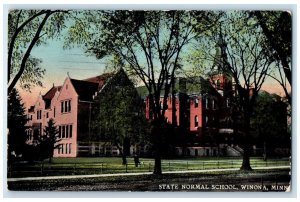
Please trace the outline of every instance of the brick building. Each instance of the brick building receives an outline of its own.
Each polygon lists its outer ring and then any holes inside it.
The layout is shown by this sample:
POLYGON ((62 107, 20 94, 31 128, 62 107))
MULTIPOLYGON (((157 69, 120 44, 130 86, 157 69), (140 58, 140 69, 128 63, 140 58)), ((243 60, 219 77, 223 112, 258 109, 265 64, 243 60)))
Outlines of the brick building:
POLYGON ((34 105, 30 107, 27 114, 28 118, 27 126, 28 144, 36 144, 39 136, 43 134, 43 131, 48 121, 52 118, 58 128, 61 141, 59 143, 59 148, 54 150, 54 157, 76 157, 83 151, 87 149, 88 153, 91 149, 90 145, 86 142, 84 137, 89 136, 90 131, 91 113, 94 98, 96 93, 105 88, 105 84, 115 75, 111 74, 102 74, 102 75, 82 80, 78 80, 68 77, 65 80, 61 86, 54 86, 44 95, 39 95, 34 105), (84 141, 80 140, 84 139, 84 141))
MULTIPOLYGON (((240 148, 234 145, 234 136, 232 126, 232 122, 230 119, 230 102, 234 93, 233 82, 226 74, 215 71, 210 74, 209 80, 201 77, 195 77, 190 79, 182 78, 176 79, 175 86, 175 95, 170 94, 167 99, 167 104, 165 114, 165 118, 167 122, 177 128, 180 137, 178 143, 177 152, 178 154, 198 156, 211 156, 222 155, 230 153, 229 155, 240 155, 240 148)), ((146 117, 151 120, 151 112, 148 100, 146 97, 146 117)), ((162 95, 160 103, 162 109, 163 96, 162 95)))

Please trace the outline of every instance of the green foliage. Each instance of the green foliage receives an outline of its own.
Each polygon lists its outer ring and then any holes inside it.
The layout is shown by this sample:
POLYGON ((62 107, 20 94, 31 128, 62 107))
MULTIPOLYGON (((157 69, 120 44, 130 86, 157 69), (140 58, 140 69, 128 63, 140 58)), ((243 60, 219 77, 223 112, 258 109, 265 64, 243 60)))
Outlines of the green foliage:
POLYGON ((10 155, 13 151, 18 155, 23 153, 25 144, 27 137, 25 132, 26 128, 25 123, 26 125, 27 118, 26 118, 24 105, 20 96, 17 90, 14 88, 8 97, 8 113, 7 126, 9 131, 8 136, 8 154, 10 159, 10 155))
POLYGON ((9 89, 9 93, 19 80, 20 82, 20 86, 27 90, 34 86, 42 86, 41 80, 46 71, 41 66, 41 60, 31 55, 32 48, 46 43, 48 39, 59 38, 61 32, 65 27, 65 23, 68 12, 60 10, 11 10, 8 15, 8 77, 9 89))
POLYGON ((254 112, 253 116, 251 120, 251 124, 252 128, 258 136, 257 139, 261 143, 266 142, 269 148, 284 147, 289 146, 290 139, 287 132, 287 105, 281 101, 281 97, 267 93, 268 92, 263 92, 259 94, 259 95, 256 101, 254 112))
POLYGON ((59 132, 57 128, 53 119, 50 119, 47 124, 49 124, 45 127, 44 131, 44 135, 43 133, 39 138, 40 156, 40 158, 44 159, 45 158, 49 158, 49 161, 51 161, 52 156, 53 158, 54 149, 58 147, 60 145, 56 144, 60 141, 59 134, 59 132))
POLYGON ((144 109, 142 101, 132 83, 128 78, 124 71, 121 69, 107 82, 99 94, 97 98, 95 109, 93 112, 93 118, 92 127, 94 132, 91 140, 95 139, 99 139, 99 135, 102 140, 106 140, 111 142, 120 149, 128 141, 129 141, 131 145, 141 143, 145 137, 146 123, 145 116, 143 112, 144 109))
MULTIPOLYGON (((94 55, 99 59, 106 57, 111 57, 115 64, 121 64, 129 76, 139 80, 137 83, 142 83, 147 87, 148 93, 154 95, 153 102, 157 102, 156 106, 159 106, 159 97, 163 89, 166 97, 170 90, 171 83, 178 71, 182 69, 181 60, 185 52, 185 48, 191 44, 195 39, 205 32, 209 32, 211 27, 215 25, 216 20, 218 16, 215 12, 197 11, 131 11, 118 10, 114 11, 89 11, 81 13, 85 18, 79 18, 69 30, 69 37, 67 37, 66 44, 70 44, 75 42, 86 47, 87 52, 94 55)), ((159 107, 153 112, 159 117, 159 107)))

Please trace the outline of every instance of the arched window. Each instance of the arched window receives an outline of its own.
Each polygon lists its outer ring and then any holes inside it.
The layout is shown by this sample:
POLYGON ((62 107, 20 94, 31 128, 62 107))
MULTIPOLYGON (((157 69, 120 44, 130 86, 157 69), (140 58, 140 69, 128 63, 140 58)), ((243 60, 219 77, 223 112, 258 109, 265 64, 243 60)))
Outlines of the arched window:
POLYGON ((208 124, 208 120, 209 120, 208 116, 206 116, 205 119, 206 126, 208 124))
POLYGON ((194 120, 195 122, 195 127, 198 127, 198 122, 199 124, 198 120, 198 116, 196 115, 194 119, 196 120, 194 120))
POLYGON ((195 108, 198 108, 198 105, 199 101, 197 97, 195 100, 195 108))
POLYGON ((209 99, 207 97, 205 101, 205 105, 206 107, 204 108, 208 109, 209 107, 209 99))

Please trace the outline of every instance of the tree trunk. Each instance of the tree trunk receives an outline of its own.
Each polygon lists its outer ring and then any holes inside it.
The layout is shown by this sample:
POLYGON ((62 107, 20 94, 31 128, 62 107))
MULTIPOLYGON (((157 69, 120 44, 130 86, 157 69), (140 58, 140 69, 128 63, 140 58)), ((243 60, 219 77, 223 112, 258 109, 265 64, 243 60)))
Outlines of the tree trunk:
POLYGON ((156 154, 155 159, 154 171, 153 174, 160 175, 162 174, 161 163, 161 158, 160 154, 156 154))
POLYGON ((162 127, 163 120, 160 116, 160 118, 153 121, 152 124, 153 124, 151 132, 151 137, 153 138, 152 140, 154 144, 154 154, 155 162, 153 174, 160 175, 162 174, 161 163, 161 158, 162 136, 164 131, 162 127))
POLYGON ((244 130, 245 130, 243 134, 244 134, 243 141, 242 139, 243 145, 243 149, 244 149, 242 165, 240 169, 241 170, 245 170, 249 171, 253 169, 251 167, 250 164, 250 142, 249 144, 250 138, 249 139, 250 133, 250 115, 249 117, 246 113, 244 121, 244 130))
POLYGON ((241 170, 248 170, 248 171, 252 170, 251 166, 250 165, 250 148, 248 143, 244 143, 244 145, 243 150, 244 148, 243 159, 242 165, 240 169, 241 170))
POLYGON ((126 155, 123 154, 122 157, 122 165, 126 165, 127 163, 126 155))

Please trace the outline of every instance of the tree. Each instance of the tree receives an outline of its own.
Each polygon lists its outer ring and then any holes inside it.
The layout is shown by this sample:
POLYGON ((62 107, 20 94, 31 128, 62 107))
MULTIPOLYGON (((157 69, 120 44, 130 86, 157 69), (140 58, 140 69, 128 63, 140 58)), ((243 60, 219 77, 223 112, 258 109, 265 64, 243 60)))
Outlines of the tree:
POLYGON ((257 138, 256 144, 264 148, 264 158, 266 159, 268 154, 272 155, 272 150, 279 147, 290 147, 290 137, 288 136, 287 123, 287 104, 283 102, 281 97, 277 95, 268 93, 263 90, 257 97, 252 118, 251 119, 251 128, 256 135, 257 133, 257 138))
POLYGON ((205 66, 208 60, 210 64, 217 63, 217 71, 219 71, 226 74, 233 79, 234 93, 234 98, 231 106, 236 108, 232 110, 234 115, 233 119, 238 127, 235 127, 235 132, 240 134, 242 136, 241 141, 244 151, 241 169, 246 170, 251 170, 250 161, 250 122, 257 96, 268 74, 271 70, 270 66, 272 62, 272 60, 264 54, 264 46, 265 37, 261 29, 258 28, 254 29, 252 25, 256 22, 249 18, 249 12, 241 11, 232 11, 230 12, 225 12, 221 19, 219 27, 209 40, 199 46, 199 57, 195 57, 196 60, 203 63, 197 66, 205 66), (216 47, 217 51, 213 49, 216 47))
POLYGON ((8 129, 8 159, 10 160, 12 153, 13 152, 18 155, 23 154, 23 150, 26 143, 27 138, 26 133, 26 127, 25 125, 27 121, 27 118, 26 118, 24 105, 20 96, 18 92, 14 87, 8 97, 8 123, 7 121, 8 129))
POLYGON ((292 45, 292 17, 290 12, 284 11, 255 11, 251 13, 257 22, 257 23, 261 28, 263 32, 266 37, 265 49, 266 54, 275 61, 277 62, 277 73, 280 77, 279 78, 271 74, 270 77, 276 80, 282 87, 288 100, 289 104, 291 104, 291 97, 287 87, 292 85, 292 72, 291 67, 292 45))
MULTIPOLYGON (((70 28, 69 40, 78 42, 85 45, 88 52, 93 54, 99 59, 108 56, 115 55, 125 64, 125 68, 128 73, 137 77, 146 86, 149 95, 148 98, 150 105, 152 116, 154 122, 160 122, 160 124, 153 124, 157 126, 164 122, 165 108, 160 109, 160 99, 163 95, 163 106, 166 106, 166 102, 175 77, 176 72, 181 69, 181 58, 185 49, 196 38, 213 26, 217 18, 214 12, 196 11, 104 11, 97 14, 89 12, 86 16, 86 26, 79 27, 89 28, 78 32, 76 24, 70 28), (81 35, 88 35, 89 41, 82 41, 81 35)), ((161 174, 161 148, 157 147, 155 159, 154 174, 161 174)), ((163 135, 161 130, 154 130, 158 133, 151 133, 154 137, 159 143, 163 135)))
POLYGON ((40 157, 43 158, 49 158, 49 162, 51 162, 53 156, 54 150, 54 149, 58 148, 59 145, 57 144, 60 140, 59 136, 59 132, 57 128, 53 119, 50 119, 47 124, 49 124, 45 127, 44 132, 45 133, 41 135, 39 139, 40 142, 39 145, 41 152, 40 157))
POLYGON ((264 38, 260 30, 258 30, 248 29, 247 24, 252 24, 251 20, 247 20, 248 13, 241 12, 241 15, 236 16, 238 18, 230 18, 231 26, 228 30, 223 26, 225 36, 223 38, 221 30, 221 53, 223 61, 223 65, 224 70, 228 71, 230 75, 232 75, 235 82, 237 95, 237 101, 241 114, 242 114, 243 126, 242 132, 243 136, 242 142, 244 151, 243 155, 242 170, 251 170, 250 161, 250 147, 249 143, 250 133, 250 121, 253 114, 254 107, 257 96, 270 70, 270 66, 272 62, 269 58, 265 56, 263 47, 259 44, 263 44, 264 38))
POLYGON ((123 69, 120 69, 115 75, 110 78, 96 98, 95 109, 93 112, 93 118, 92 127, 94 131, 94 137, 91 139, 99 139, 100 135, 102 140, 107 140, 117 147, 121 154, 124 166, 127 163, 126 158, 130 153, 130 146, 139 143, 144 138, 142 138, 145 125, 146 125, 145 116, 143 112, 143 104, 132 82, 128 78, 123 69))
POLYGON ((8 15, 8 65, 7 63, 8 71, 8 95, 19 81, 22 88, 29 90, 34 85, 43 86, 40 80, 46 71, 40 67, 41 60, 30 55, 33 48, 47 42, 45 41, 50 38, 58 37, 61 31, 64 27, 65 15, 69 11, 57 10, 11 10, 8 15))

